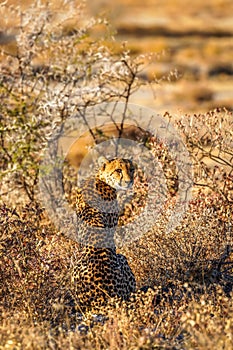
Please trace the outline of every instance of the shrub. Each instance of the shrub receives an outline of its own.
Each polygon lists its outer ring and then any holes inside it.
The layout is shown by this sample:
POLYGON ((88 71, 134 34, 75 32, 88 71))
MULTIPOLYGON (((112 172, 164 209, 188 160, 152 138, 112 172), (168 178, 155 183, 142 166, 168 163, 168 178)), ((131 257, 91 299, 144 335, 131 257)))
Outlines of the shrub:
MULTIPOLYGON (((168 234, 166 228, 170 213, 174 209, 179 179, 167 148, 145 132, 139 133, 131 130, 130 137, 142 143, 156 155, 173 190, 169 194, 161 214, 152 229, 138 240, 122 248, 136 276, 138 287, 154 287, 146 293, 138 292, 130 304, 105 309, 105 322, 94 321, 91 315, 84 316, 85 325, 81 325, 72 312, 72 303, 68 301, 73 288, 70 282, 70 270, 81 252, 78 244, 65 238, 55 227, 37 199, 39 170, 44 151, 53 132, 62 133, 65 122, 69 116, 75 114, 80 124, 88 126, 85 113, 88 107, 111 101, 116 102, 121 101, 127 106, 133 93, 148 82, 141 80, 144 56, 132 57, 124 45, 117 54, 114 50, 114 42, 110 25, 105 19, 86 19, 82 5, 76 7, 76 2, 63 1, 62 6, 62 17, 51 7, 51 3, 34 5, 26 12, 21 13, 17 8, 10 7, 5 3, 0 6, 3 11, 9 11, 20 22, 15 52, 9 53, 1 46, 0 77, 1 102, 0 111, 0 179, 1 183, 0 230, 0 342, 3 347, 18 349, 22 348, 131 349, 171 348, 178 349, 209 349, 215 347, 232 348, 232 307, 230 299, 233 284, 232 245, 233 158, 232 147, 233 115, 225 110, 215 110, 208 113, 178 118, 167 113, 162 117, 177 127, 193 161, 193 197, 185 214, 177 227, 168 234), (86 324, 92 329, 86 332, 86 324)), ((76 170, 72 169, 65 162, 62 172, 64 190, 67 196, 72 192, 76 170)), ((109 138, 103 131, 89 128, 88 135, 92 145, 109 138)), ((142 192, 141 196, 134 198, 137 204, 147 197, 142 192)), ((123 124, 118 130, 121 136, 126 132, 123 124)), ((53 150, 57 154, 59 146, 58 142, 53 150)))

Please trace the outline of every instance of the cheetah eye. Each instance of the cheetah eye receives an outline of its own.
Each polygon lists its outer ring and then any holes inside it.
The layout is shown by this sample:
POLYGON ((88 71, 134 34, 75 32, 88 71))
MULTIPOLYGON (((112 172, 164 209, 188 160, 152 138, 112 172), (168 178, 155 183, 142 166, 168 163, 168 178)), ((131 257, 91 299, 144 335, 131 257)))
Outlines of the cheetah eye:
POLYGON ((122 169, 118 168, 120 169, 116 169, 115 172, 119 173, 117 174, 122 174, 122 169))

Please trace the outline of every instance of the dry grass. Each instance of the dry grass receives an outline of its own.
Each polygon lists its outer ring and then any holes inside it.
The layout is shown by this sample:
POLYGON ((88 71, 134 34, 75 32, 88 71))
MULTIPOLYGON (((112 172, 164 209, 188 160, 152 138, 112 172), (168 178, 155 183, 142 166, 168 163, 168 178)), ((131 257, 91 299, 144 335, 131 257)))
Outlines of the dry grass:
MULTIPOLYGON (((166 228, 169 214, 173 208, 176 196, 170 196, 153 228, 139 239, 120 249, 121 253, 125 254, 137 280, 138 291, 129 302, 125 303, 114 300, 97 315, 90 313, 80 315, 70 276, 73 265, 81 253, 80 245, 68 238, 67 226, 63 228, 64 234, 58 231, 51 219, 37 199, 39 163, 50 134, 58 125, 62 128, 69 115, 80 112, 79 108, 105 101, 125 101, 146 84, 142 75, 140 59, 131 58, 121 47, 120 54, 111 51, 104 38, 92 36, 95 26, 101 24, 109 30, 108 24, 101 22, 81 23, 77 33, 57 32, 58 27, 51 21, 30 17, 28 26, 22 26, 17 56, 8 55, 4 48, 2 52, 1 68, 2 72, 0 89, 2 96, 0 123, 0 177, 1 181, 0 202, 0 349, 126 349, 201 349, 233 349, 233 316, 232 299, 233 277, 233 243, 232 218, 233 192, 232 115, 225 110, 216 110, 205 114, 186 115, 181 118, 166 113, 163 119, 175 123, 188 149, 193 163, 193 197, 180 224, 168 235, 166 228), (46 63, 36 64, 45 53, 46 63), (95 86, 101 86, 100 94, 95 94, 95 86), (110 69, 117 63, 121 70, 110 69), (41 33, 36 26, 43 23, 41 33), (78 94, 86 87, 86 94, 78 94), (132 82, 133 90, 127 90, 132 82), (74 96, 73 91, 80 91, 74 96), (78 80, 73 79, 76 73, 78 80)), ((208 100, 213 92, 211 87, 201 89, 191 89, 191 97, 195 104, 198 99, 208 100)), ((163 148, 158 156, 164 171, 169 169, 169 159, 163 148)), ((75 165, 79 154, 75 146, 72 150, 75 165)), ((209 45, 209 54, 217 47, 209 45)), ((175 11, 172 0, 169 11, 175 11)), ((219 7, 225 8, 221 1, 217 1, 219 7)), ((79 114, 80 125, 85 122, 79 114)), ((100 137, 108 136, 109 130, 100 137)), ((93 139, 84 134, 86 140, 93 139)), ((80 16, 79 9, 75 15, 80 16)))
MULTIPOLYGON (((179 0, 162 3, 156 0, 141 2, 123 0, 112 4, 110 9, 108 2, 96 0, 89 3, 84 11, 81 5, 83 16, 82 21, 87 20, 92 15, 103 14, 111 19, 110 31, 117 31, 116 39, 114 43, 107 39, 104 44, 114 47, 115 52, 119 53, 122 49, 121 42, 126 41, 129 49, 135 54, 150 52, 156 53, 153 65, 148 65, 144 71, 143 78, 150 81, 156 91, 158 87, 152 83, 154 76, 160 79, 175 68, 184 79, 174 79, 171 84, 160 87, 161 93, 157 91, 155 100, 149 89, 144 95, 141 90, 134 103, 141 102, 164 113, 168 107, 175 112, 179 110, 190 112, 208 111, 217 107, 226 107, 232 110, 232 96, 233 84, 232 80, 233 30, 231 14, 232 10, 232 2, 227 0, 212 0, 207 4, 199 0, 192 6, 183 6, 183 2, 179 0), (211 92, 207 98, 200 99, 202 92, 206 95, 203 86, 211 92), (200 89, 200 93, 195 92, 200 89)), ((72 13, 75 13, 81 1, 72 1, 71 5, 61 6, 61 1, 54 1, 50 0, 48 13, 52 16, 54 24, 62 23, 57 31, 65 33, 69 35, 75 32, 80 24, 80 19, 73 18, 72 13)), ((13 0, 8 2, 14 10, 13 16, 11 10, 3 8, 0 38, 0 44, 5 42, 4 49, 8 52, 15 55, 18 50, 13 37, 19 33, 20 17, 19 12, 16 10, 18 3, 13 0)), ((51 51, 44 48, 43 53, 35 58, 35 64, 40 66, 46 63, 51 51)), ((35 11, 29 7, 36 2, 29 0, 20 2, 21 8, 25 11, 35 11)), ((103 26, 99 25, 94 28, 93 34, 97 37, 103 36, 103 26)), ((42 5, 47 3, 41 0, 42 5)))
POLYGON ((138 287, 152 286, 147 292, 138 292, 133 300, 125 305, 115 304, 115 308, 107 307, 101 312, 107 320, 102 317, 96 318, 90 314, 83 315, 83 321, 79 319, 79 313, 75 314, 68 295, 72 295, 72 287, 69 274, 72 261, 80 254, 78 245, 57 234, 56 230, 52 227, 41 209, 33 205, 11 210, 5 206, 1 207, 1 328, 1 346, 5 349, 53 349, 57 348, 82 349, 148 349, 160 347, 179 349, 212 349, 232 349, 233 316, 232 311, 232 299, 233 273, 231 248, 232 240, 232 217, 222 216, 227 213, 225 205, 219 198, 199 193, 198 197, 193 201, 181 225, 168 236, 161 227, 146 235, 142 239, 124 250, 137 279, 138 287))

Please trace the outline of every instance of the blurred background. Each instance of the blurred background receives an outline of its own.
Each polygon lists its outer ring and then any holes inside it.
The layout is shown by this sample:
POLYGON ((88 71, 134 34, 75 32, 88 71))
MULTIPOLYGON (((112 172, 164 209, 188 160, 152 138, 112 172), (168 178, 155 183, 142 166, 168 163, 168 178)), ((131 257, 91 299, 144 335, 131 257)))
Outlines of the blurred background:
MULTIPOLYGON (((122 41, 125 41, 132 54, 156 53, 152 63, 143 71, 143 79, 152 80, 155 75, 159 79, 173 71, 178 71, 170 80, 164 79, 158 84, 152 83, 150 88, 143 89, 132 98, 131 102, 151 107, 162 113, 168 111, 175 114, 202 112, 219 107, 225 107, 229 110, 233 110, 233 0, 197 0, 192 2, 184 0, 118 0, 114 2, 107 0, 86 0, 86 10, 89 16, 104 16, 109 19, 113 30, 116 30, 116 51, 122 41)), ((17 32, 17 24, 16 19, 4 14, 4 19, 0 28, 0 44, 9 47, 14 44, 14 36, 17 32)), ((8 5, 19 6, 26 11, 34 1, 23 1, 10 0, 8 5)), ((51 0, 54 5, 54 11, 59 12, 59 1, 51 0)))

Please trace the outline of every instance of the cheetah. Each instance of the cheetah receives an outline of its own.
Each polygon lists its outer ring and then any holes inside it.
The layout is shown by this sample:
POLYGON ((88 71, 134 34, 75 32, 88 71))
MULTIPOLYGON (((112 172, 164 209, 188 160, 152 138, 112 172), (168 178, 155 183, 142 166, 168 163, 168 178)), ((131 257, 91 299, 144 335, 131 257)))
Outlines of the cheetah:
POLYGON ((114 234, 117 226, 120 211, 117 199, 117 192, 120 190, 126 190, 133 186, 134 172, 134 165, 130 160, 119 158, 108 160, 101 156, 98 162, 99 168, 95 175, 87 179, 78 191, 76 199, 76 209, 79 225, 80 240, 82 243, 82 253, 80 258, 73 269, 72 280, 76 289, 76 295, 79 304, 82 309, 91 308, 96 308, 105 304, 111 297, 118 297, 123 300, 127 300, 132 292, 136 291, 136 284, 134 274, 129 266, 125 256, 116 253, 116 248, 114 238, 114 234))

